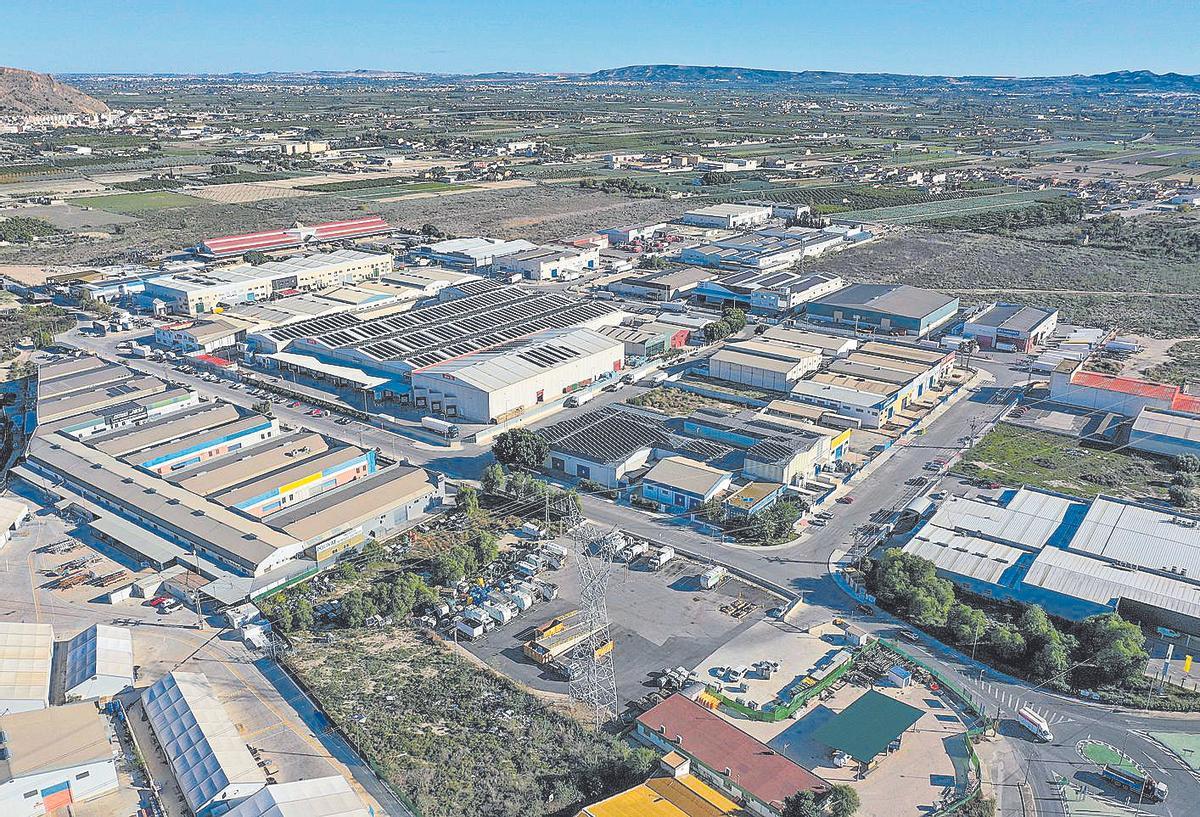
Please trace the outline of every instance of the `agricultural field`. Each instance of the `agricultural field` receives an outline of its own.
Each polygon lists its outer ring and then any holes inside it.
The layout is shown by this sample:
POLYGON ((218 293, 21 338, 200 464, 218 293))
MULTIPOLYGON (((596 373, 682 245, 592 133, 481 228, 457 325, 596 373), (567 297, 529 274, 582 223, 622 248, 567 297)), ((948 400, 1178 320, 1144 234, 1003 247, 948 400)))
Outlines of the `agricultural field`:
POLYGON ((994 479, 1008 486, 1026 485, 1088 498, 1102 493, 1133 498, 1163 499, 1175 468, 1167 461, 1119 451, 1108 451, 1080 446, 1075 439, 1000 423, 967 452, 953 470, 962 476, 994 479))
POLYGON ((952 216, 958 216, 981 212, 1020 208, 1036 202, 1053 200, 1062 195, 1054 191, 1017 191, 927 202, 915 204, 844 212, 839 217, 898 224, 914 223, 952 216))
POLYGON ((530 694, 511 681, 471 660, 466 654, 427 635, 400 628, 339 630, 331 644, 316 636, 297 636, 285 661, 315 695, 322 708, 363 753, 372 767, 424 817, 519 817, 564 814, 642 781, 652 769, 657 755, 645 749, 633 749, 606 734, 588 731, 558 704, 530 694))
POLYGON ((79 198, 71 200, 71 204, 83 207, 89 207, 114 213, 134 215, 157 210, 206 204, 202 199, 178 193, 162 191, 151 191, 79 198))

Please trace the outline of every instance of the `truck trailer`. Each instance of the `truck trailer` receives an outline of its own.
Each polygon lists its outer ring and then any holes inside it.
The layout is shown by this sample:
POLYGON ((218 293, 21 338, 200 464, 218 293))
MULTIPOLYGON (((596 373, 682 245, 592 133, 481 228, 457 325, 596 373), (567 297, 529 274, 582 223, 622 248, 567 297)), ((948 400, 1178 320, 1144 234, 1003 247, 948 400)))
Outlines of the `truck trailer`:
POLYGON ((438 418, 425 416, 421 418, 420 424, 425 428, 439 434, 447 439, 455 439, 459 437, 460 429, 458 425, 438 418))
POLYGON ((1045 718, 1028 707, 1023 707, 1017 711, 1017 721, 1040 740, 1046 742, 1053 741, 1054 737, 1045 718))
POLYGON ((1105 765, 1101 772, 1103 778, 1116 785, 1128 790, 1137 795, 1142 799, 1152 802, 1160 802, 1166 799, 1168 792, 1168 788, 1166 784, 1156 780, 1150 775, 1141 773, 1131 768, 1123 768, 1105 765))

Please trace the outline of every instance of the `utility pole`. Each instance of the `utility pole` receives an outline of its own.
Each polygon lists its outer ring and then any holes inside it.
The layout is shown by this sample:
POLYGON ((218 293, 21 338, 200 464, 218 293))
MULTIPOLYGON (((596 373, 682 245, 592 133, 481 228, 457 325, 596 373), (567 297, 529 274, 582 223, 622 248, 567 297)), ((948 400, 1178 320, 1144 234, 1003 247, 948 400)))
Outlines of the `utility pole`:
POLYGON ((603 535, 593 525, 576 528, 574 533, 576 561, 581 577, 581 604, 584 623, 590 635, 573 649, 569 666, 569 692, 571 697, 590 708, 594 726, 598 729, 617 715, 617 693, 612 653, 613 647, 606 601, 607 587, 615 550, 611 535, 603 535))
MULTIPOLYGON (((198 589, 193 585, 193 580, 189 579, 189 592, 194 609, 196 613, 197 620, 196 625, 196 630, 202 630, 204 626, 203 617, 198 597, 198 589)), ((193 560, 193 566, 195 575, 199 576, 198 565, 198 558, 194 542, 191 547, 191 553, 193 560)))

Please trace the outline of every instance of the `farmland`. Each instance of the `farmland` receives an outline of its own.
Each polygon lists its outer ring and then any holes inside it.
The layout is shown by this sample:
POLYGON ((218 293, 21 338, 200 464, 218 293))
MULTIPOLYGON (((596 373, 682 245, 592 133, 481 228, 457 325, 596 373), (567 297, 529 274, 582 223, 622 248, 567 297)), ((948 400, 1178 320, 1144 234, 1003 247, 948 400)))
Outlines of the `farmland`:
POLYGON ((374 769, 412 803, 423 817, 472 817, 483 814, 507 817, 560 814, 644 780, 656 757, 647 750, 634 750, 604 734, 591 733, 553 704, 534 696, 502 676, 477 665, 455 649, 417 633, 397 628, 384 630, 339 630, 334 643, 318 643, 315 638, 301 636, 289 654, 288 664, 316 696, 327 714, 363 752, 374 769))
POLYGON ((73 199, 70 203, 83 207, 89 207, 115 213, 133 215, 157 210, 205 204, 203 200, 191 196, 165 191, 153 191, 88 197, 73 199))
POLYGON ((839 213, 839 217, 899 224, 913 223, 951 216, 956 216, 980 212, 1019 208, 1035 202, 1052 200, 1061 195, 1053 191, 1018 191, 932 201, 908 205, 851 211, 839 213))

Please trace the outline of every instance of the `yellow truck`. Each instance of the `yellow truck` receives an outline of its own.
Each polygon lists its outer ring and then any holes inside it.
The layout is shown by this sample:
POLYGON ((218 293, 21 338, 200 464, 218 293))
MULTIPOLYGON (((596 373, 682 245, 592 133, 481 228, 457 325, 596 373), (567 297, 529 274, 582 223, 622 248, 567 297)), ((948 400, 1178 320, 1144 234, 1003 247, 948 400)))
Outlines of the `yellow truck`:
POLYGON ((574 610, 553 619, 537 629, 535 637, 524 645, 523 652, 529 659, 540 665, 545 665, 566 655, 576 646, 597 632, 601 628, 590 626, 585 618, 581 617, 578 610, 574 610))

